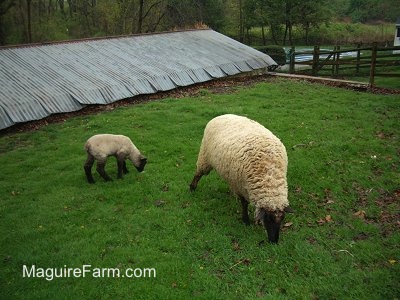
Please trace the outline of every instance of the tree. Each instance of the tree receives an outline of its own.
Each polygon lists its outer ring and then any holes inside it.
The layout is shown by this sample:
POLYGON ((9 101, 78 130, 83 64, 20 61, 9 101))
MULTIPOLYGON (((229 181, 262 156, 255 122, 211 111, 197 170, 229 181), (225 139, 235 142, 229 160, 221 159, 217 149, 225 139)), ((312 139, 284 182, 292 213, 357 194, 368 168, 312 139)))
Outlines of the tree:
POLYGON ((386 1, 378 0, 350 0, 347 14, 351 17, 353 21, 357 22, 378 21, 395 21, 400 14, 400 6, 398 0, 384 0, 386 1))
POLYGON ((269 25, 271 36, 275 43, 278 44, 282 43, 284 45, 288 42, 291 46, 293 43, 293 26, 301 27, 305 33, 305 38, 308 43, 308 37, 309 31, 313 26, 317 26, 330 18, 330 11, 322 1, 306 0, 246 0, 244 7, 246 28, 248 29, 255 26, 259 26, 262 30, 263 42, 265 45, 265 35, 264 28, 269 25))
POLYGON ((305 42, 308 46, 309 42, 309 32, 312 27, 318 27, 320 24, 325 22, 330 19, 331 13, 328 7, 323 3, 319 1, 309 0, 304 0, 297 3, 294 9, 295 22, 300 25, 301 25, 304 31, 305 35, 305 42))

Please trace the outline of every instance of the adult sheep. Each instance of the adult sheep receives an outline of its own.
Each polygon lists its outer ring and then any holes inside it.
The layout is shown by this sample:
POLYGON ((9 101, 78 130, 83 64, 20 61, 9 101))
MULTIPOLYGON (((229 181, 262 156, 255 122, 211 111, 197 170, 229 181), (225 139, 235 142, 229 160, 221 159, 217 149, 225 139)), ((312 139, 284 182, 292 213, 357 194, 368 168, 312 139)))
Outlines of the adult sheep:
POLYGON ((123 173, 128 173, 125 160, 129 159, 140 173, 142 172, 147 161, 148 160, 144 157, 133 143, 129 137, 121 135, 105 134, 97 134, 88 139, 83 148, 87 151, 88 156, 84 166, 86 176, 89 183, 94 183, 94 180, 92 176, 91 169, 96 159, 97 161, 96 171, 107 181, 113 180, 105 173, 105 166, 108 156, 114 156, 117 158, 118 172, 118 179, 122 178, 123 173))
POLYGON ((242 206, 242 221, 249 226, 248 203, 253 204, 256 208, 255 217, 262 222, 267 233, 269 243, 278 243, 280 228, 281 223, 289 206, 286 175, 288 161, 285 147, 279 139, 267 129, 258 123, 245 117, 229 114, 219 116, 213 119, 206 125, 198 157, 196 172, 189 189, 193 192, 202 176, 207 174, 213 169, 228 182, 232 191, 239 196, 242 206))

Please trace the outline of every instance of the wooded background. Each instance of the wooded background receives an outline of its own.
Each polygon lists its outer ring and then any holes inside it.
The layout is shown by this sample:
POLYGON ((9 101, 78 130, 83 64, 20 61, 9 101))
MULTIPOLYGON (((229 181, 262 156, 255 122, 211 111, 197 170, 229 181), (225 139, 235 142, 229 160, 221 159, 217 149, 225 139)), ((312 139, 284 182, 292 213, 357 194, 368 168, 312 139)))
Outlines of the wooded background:
POLYGON ((264 45, 268 39, 275 44, 293 44, 293 29, 301 32, 303 43, 308 44, 310 31, 335 21, 348 23, 365 22, 379 24, 386 22, 394 23, 400 15, 400 7, 397 0, 242 0, 0 0, 0 45, 51 41, 104 36, 130 34, 203 27, 208 26, 213 29, 243 41, 251 29, 259 27, 264 45))

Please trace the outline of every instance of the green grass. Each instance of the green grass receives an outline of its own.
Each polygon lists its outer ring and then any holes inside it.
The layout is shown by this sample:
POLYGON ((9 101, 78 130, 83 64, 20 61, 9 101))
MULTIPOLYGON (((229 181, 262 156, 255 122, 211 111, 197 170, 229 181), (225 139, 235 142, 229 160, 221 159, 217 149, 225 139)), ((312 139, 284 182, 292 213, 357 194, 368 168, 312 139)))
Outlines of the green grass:
MULTIPOLYGON (((4 135, 0 139, 0 220, 1 224, 0 257, 0 298, 5 299, 133 299, 252 299, 270 296, 275 299, 395 299, 400 297, 399 277, 400 269, 399 199, 399 128, 400 96, 387 96, 356 92, 302 82, 276 80, 218 95, 204 89, 196 96, 178 99, 171 99, 120 108, 94 115, 77 117, 30 132, 4 135), (287 148, 289 160, 288 178, 290 203, 296 213, 287 215, 286 222, 294 223, 282 231, 279 245, 259 243, 267 238, 261 226, 246 226, 241 223, 239 201, 230 193, 227 185, 214 172, 200 181, 196 192, 190 194, 188 187, 193 175, 204 126, 211 118, 224 113, 233 113, 247 116, 258 121, 279 136, 287 148), (96 184, 88 185, 82 168, 86 157, 82 147, 87 138, 96 133, 115 133, 128 135, 149 160, 144 173, 138 173, 131 165, 130 172, 123 179, 105 182, 95 173, 96 184), (79 268, 88 263, 94 268, 156 268, 156 278, 94 278, 88 275, 84 278, 22 278, 23 265, 47 268, 79 268), (366 219, 354 216, 357 211, 365 211, 366 219)), ((111 177, 116 178, 116 161, 110 157, 107 170, 111 177)))

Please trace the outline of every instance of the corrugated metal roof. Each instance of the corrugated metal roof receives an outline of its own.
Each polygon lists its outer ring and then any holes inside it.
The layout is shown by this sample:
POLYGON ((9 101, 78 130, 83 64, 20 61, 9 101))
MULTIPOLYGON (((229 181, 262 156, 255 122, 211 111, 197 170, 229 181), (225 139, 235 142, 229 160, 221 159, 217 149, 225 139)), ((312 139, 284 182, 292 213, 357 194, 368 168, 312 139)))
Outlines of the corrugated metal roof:
POLYGON ((264 54, 212 30, 195 30, 178 32, 88 40, 0 49, 0 130, 16 123, 40 119, 54 113, 77 111, 88 104, 105 104, 142 94, 154 93, 240 73, 263 68, 276 64, 268 55, 264 54))

